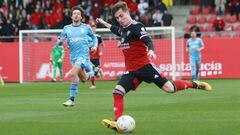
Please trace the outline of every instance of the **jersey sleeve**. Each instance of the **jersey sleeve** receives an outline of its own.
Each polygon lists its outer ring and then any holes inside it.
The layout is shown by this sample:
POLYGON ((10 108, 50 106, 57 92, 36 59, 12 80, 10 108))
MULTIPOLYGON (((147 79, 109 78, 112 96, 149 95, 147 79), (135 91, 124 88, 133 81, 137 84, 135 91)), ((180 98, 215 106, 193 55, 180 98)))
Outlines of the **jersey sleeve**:
POLYGON ((112 25, 110 29, 112 33, 113 33, 118 36, 121 36, 121 28, 116 26, 112 25))
POLYGON ((153 50, 154 48, 153 49, 153 44, 151 39, 148 35, 148 34, 144 25, 140 23, 138 23, 134 28, 134 30, 133 30, 136 36, 146 44, 149 50, 153 50))
POLYGON ((65 27, 64 27, 60 35, 58 36, 57 45, 61 45, 59 46, 63 45, 63 43, 62 39, 67 38, 66 29, 65 27))
POLYGON ((96 36, 93 32, 90 26, 86 26, 88 27, 88 36, 92 39, 93 45, 91 45, 97 47, 98 45, 98 40, 96 36))

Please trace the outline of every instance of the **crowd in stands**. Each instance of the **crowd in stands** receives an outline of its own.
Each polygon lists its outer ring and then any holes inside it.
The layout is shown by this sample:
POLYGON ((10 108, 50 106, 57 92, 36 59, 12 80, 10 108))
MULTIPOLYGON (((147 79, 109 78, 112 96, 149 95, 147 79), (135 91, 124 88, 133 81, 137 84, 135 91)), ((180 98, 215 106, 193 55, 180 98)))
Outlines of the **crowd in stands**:
MULTIPOLYGON (((240 0, 195 0, 195 5, 196 5, 192 10, 191 9, 190 16, 187 21, 187 25, 185 28, 186 33, 192 29, 192 27, 198 27, 201 33, 202 32, 217 32, 236 31, 234 32, 240 31, 240 21, 239 17, 240 9, 240 0)), ((222 34, 221 34, 215 33, 214 36, 224 35, 222 34)), ((238 36, 239 34, 232 33, 231 35, 238 36)), ((230 36, 225 33, 224 32, 225 35, 230 36)))
MULTIPOLYGON (((72 7, 77 5, 82 7, 86 13, 84 22, 89 24, 92 23, 96 23, 95 20, 96 18, 101 17, 109 22, 109 23, 116 24, 114 18, 111 13, 111 8, 114 3, 120 0, 8 0, 8 2, 0 1, 0 36, 18 36, 19 30, 34 29, 32 30, 41 29, 60 29, 64 26, 71 23, 71 20, 70 16, 72 7)), ((168 13, 168 9, 172 6, 172 0, 122 0, 127 3, 130 9, 131 15, 134 19, 143 23, 147 26, 168 26, 172 25, 173 18, 171 14, 168 13)), ((97 27, 102 27, 101 25, 97 27)))

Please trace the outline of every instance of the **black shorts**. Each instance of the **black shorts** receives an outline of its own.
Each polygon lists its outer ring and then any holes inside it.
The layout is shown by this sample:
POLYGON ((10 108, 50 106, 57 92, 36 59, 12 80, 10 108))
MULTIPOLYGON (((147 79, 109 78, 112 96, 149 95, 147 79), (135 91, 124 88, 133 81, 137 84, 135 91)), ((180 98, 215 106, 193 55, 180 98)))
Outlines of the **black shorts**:
POLYGON ((156 65, 149 64, 147 65, 144 66, 144 67, 137 70, 123 75, 118 83, 118 85, 120 85, 125 89, 126 93, 130 91, 131 90, 135 90, 142 81, 149 83, 153 83, 157 85, 160 88, 169 80, 160 74, 160 73, 155 66, 156 65))
POLYGON ((92 59, 90 60, 95 67, 100 67, 100 60, 98 59, 92 59))

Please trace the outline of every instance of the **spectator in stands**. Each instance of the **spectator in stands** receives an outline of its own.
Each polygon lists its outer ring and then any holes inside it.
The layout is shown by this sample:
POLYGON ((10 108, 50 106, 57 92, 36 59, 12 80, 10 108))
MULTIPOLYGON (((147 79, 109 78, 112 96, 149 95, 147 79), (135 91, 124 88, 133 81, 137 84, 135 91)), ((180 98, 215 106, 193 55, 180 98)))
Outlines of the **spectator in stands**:
POLYGON ((200 9, 201 11, 204 6, 204 8, 208 7, 208 0, 200 0, 200 9))
POLYGON ((163 15, 162 18, 162 22, 161 20, 162 25, 160 26, 172 26, 173 24, 173 16, 170 14, 169 14, 167 10, 165 10, 163 15))
POLYGON ((111 15, 111 11, 110 11, 108 3, 105 3, 104 6, 103 11, 101 15, 101 18, 105 19, 103 20, 108 20, 109 16, 111 15))
POLYGON ((110 7, 119 0, 102 0, 105 2, 103 3, 108 3, 110 7))
POLYGON ((56 0, 55 4, 54 2, 53 13, 57 12, 57 10, 61 10, 59 11, 62 12, 64 8, 63 2, 60 0, 56 0))
POLYGON ((25 17, 21 15, 19 15, 16 25, 17 36, 19 34, 19 30, 24 30, 28 28, 29 27, 27 21, 26 17, 25 17))
POLYGON ((144 25, 150 27, 148 26, 152 26, 152 17, 151 19, 152 14, 150 12, 146 12, 146 14, 144 18, 143 23, 144 25))
POLYGON ((101 16, 99 15, 103 12, 101 12, 101 9, 98 4, 98 3, 95 2, 92 9, 91 10, 91 15, 95 18, 97 18, 101 16))
POLYGON ((159 9, 161 13, 164 13, 165 9, 166 11, 167 9, 166 5, 161 1, 163 0, 159 0, 159 1, 156 6, 155 9, 159 9))
POLYGON ((50 29, 54 28, 55 24, 55 20, 52 14, 52 10, 45 10, 44 19, 44 28, 46 29, 50 29))
POLYGON ((210 7, 212 11, 215 9, 215 0, 210 0, 210 7))
POLYGON ((223 31, 225 26, 225 21, 221 18, 222 17, 218 15, 215 20, 214 19, 213 26, 212 26, 214 30, 215 28, 215 31, 223 31))
POLYGON ((139 15, 136 15, 134 18, 135 21, 140 22, 140 18, 139 15))
POLYGON ((240 6, 240 3, 238 2, 237 1, 235 10, 236 14, 237 20, 239 20, 240 6))
POLYGON ((62 9, 57 9, 55 13, 53 13, 52 17, 54 18, 55 22, 55 26, 54 27, 55 29, 59 29, 63 28, 63 18, 62 9))
POLYGON ((216 10, 218 15, 224 15, 225 11, 225 8, 226 0, 215 0, 216 10))
POLYGON ((149 7, 148 1, 147 3, 145 0, 140 0, 140 3, 138 5, 138 10, 140 17, 140 18, 143 22, 146 15, 147 11, 149 7))
POLYGON ((92 9, 93 5, 91 0, 87 0, 86 2, 86 6, 85 13, 88 17, 89 15, 90 17, 92 9))
POLYGON ((41 24, 42 15, 41 14, 39 10, 39 9, 36 8, 34 12, 31 14, 30 19, 30 28, 36 30, 40 28, 41 24))
POLYGON ((53 5, 55 5, 51 2, 53 1, 47 0, 46 0, 44 4, 44 11, 46 11, 47 9, 48 13, 52 13, 53 9, 53 5))
POLYGON ((9 5, 13 5, 13 7, 17 9, 17 7, 18 9, 20 5, 23 5, 23 0, 7 0, 8 4, 9 7, 9 5))
POLYGON ((227 8, 229 9, 231 17, 232 16, 235 14, 236 10, 236 5, 235 1, 230 1, 228 0, 227 3, 227 8))
MULTIPOLYGON (((24 5, 20 5, 16 12, 16 17, 18 17, 21 15, 21 16, 26 17, 26 11, 23 6, 24 5)), ((19 18, 17 18, 17 19, 18 19, 19 18)))
POLYGON ((10 14, 15 17, 16 15, 16 10, 12 4, 11 4, 8 9, 8 13, 7 16, 9 16, 9 14, 10 14))
POLYGON ((6 20, 8 21, 5 23, 1 23, 1 31, 0 29, 1 33, 0 36, 2 36, 7 37, 1 41, 5 42, 12 42, 15 40, 13 39, 15 38, 11 37, 15 35, 15 25, 13 23, 12 24, 10 20, 6 20))
POLYGON ((70 15, 71 17, 70 13, 71 15, 71 11, 67 10, 64 10, 63 19, 63 26, 70 24, 71 24, 72 21, 70 15))
POLYGON ((153 24, 155 26, 161 26, 161 22, 163 14, 161 13, 159 9, 155 9, 157 10, 154 12, 152 16, 153 24))
POLYGON ((0 6, 0 12, 1 12, 6 16, 8 12, 8 8, 5 2, 3 0, 3 2, 0 6))
POLYGON ((26 6, 26 11, 27 15, 31 16, 30 15, 34 12, 36 5, 35 7, 36 3, 34 0, 29 0, 29 1, 26 6))
MULTIPOLYGON (((129 8, 131 12, 130 13, 132 17, 135 17, 138 13, 138 2, 137 4, 136 0, 131 0, 133 1, 129 4, 129 8)), ((104 18, 103 17, 103 19, 104 19, 104 18)))
POLYGON ((91 26, 97 25, 96 24, 96 22, 93 16, 89 16, 89 18, 87 22, 85 23, 88 24, 91 26))

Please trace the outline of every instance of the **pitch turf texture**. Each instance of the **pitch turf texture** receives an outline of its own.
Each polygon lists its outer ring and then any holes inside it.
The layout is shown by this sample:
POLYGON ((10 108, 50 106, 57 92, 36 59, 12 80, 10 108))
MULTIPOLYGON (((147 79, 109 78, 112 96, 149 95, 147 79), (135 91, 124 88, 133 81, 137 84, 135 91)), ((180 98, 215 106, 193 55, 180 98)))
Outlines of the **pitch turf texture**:
MULTIPOLYGON (((79 93, 76 100, 76 106, 68 108, 62 106, 62 102, 66 100, 69 94, 69 82, 59 83, 27 83, 23 84, 7 83, 4 87, 0 87, 0 134, 3 135, 112 135, 119 134, 103 127, 100 121, 104 118, 112 119, 113 115, 112 110, 112 90, 117 82, 114 81, 98 81, 96 90, 89 89, 89 83, 79 85, 79 93)), ((173 94, 168 94, 159 89, 154 85, 143 83, 136 92, 130 92, 125 97, 125 113, 133 116, 136 121, 136 130, 130 134, 139 135, 239 135, 240 131, 240 79, 234 79, 232 80, 205 80, 214 86, 212 92, 199 91, 191 89, 173 94)))

